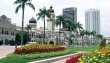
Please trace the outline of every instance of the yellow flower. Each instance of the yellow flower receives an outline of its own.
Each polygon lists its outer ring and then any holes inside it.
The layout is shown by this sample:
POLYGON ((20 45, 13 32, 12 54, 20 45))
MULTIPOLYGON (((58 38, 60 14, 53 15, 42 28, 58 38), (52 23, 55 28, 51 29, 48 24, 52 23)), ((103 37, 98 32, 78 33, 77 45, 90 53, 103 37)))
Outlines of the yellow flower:
POLYGON ((101 54, 104 56, 105 56, 105 54, 101 54))

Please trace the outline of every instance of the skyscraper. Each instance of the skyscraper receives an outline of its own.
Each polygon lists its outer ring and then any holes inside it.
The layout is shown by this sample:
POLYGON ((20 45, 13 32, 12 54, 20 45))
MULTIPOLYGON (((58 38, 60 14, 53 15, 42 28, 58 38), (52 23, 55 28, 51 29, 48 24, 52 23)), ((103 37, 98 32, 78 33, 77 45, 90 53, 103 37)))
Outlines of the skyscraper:
POLYGON ((96 9, 89 9, 85 11, 85 30, 90 31, 94 31, 98 34, 100 34, 100 10, 96 9))
POLYGON ((75 7, 70 7, 68 8, 64 8, 63 10, 63 14, 67 20, 68 19, 74 21, 76 24, 77 22, 77 8, 75 7))

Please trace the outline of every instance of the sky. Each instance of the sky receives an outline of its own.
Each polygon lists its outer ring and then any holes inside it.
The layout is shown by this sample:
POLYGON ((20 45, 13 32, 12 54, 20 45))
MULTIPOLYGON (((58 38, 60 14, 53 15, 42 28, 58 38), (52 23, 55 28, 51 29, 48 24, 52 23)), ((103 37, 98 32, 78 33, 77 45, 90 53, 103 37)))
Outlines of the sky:
MULTIPOLYGON (((31 8, 30 9, 27 5, 25 9, 24 22, 24 26, 25 26, 29 23, 30 17, 31 19, 33 15, 36 20, 37 18, 36 14, 38 13, 40 8, 46 7, 46 9, 49 9, 51 5, 52 5, 55 12, 56 17, 57 15, 61 15, 62 13, 62 9, 68 7, 76 7, 77 9, 77 20, 81 23, 83 24, 83 28, 85 28, 85 10, 92 8, 97 9, 101 10, 100 11, 100 15, 101 19, 100 17, 101 22, 100 20, 101 24, 101 34, 106 37, 109 37, 110 35, 110 28, 109 30, 110 26, 109 24, 110 22, 110 0, 32 0, 32 2, 34 5, 36 10, 34 12, 31 8)), ((0 15, 5 15, 9 18, 11 18, 11 22, 14 23, 16 23, 17 26, 21 26, 22 16, 22 11, 21 8, 17 14, 15 14, 15 10, 17 6, 18 5, 14 5, 13 2, 16 0, 0 0, 0 15)), ((44 25, 42 20, 38 20, 40 21, 37 21, 37 28, 43 27, 43 25, 44 25)))

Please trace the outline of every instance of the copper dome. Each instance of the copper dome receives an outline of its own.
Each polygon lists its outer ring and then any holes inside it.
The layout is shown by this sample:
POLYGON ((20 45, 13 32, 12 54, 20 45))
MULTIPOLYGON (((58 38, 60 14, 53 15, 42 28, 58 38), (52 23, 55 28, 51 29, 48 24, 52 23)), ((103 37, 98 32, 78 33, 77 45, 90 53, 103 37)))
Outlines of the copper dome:
POLYGON ((32 17, 29 21, 29 23, 36 23, 36 19, 32 17))
POLYGON ((54 11, 52 8, 54 7, 50 6, 49 12, 53 13, 54 11))

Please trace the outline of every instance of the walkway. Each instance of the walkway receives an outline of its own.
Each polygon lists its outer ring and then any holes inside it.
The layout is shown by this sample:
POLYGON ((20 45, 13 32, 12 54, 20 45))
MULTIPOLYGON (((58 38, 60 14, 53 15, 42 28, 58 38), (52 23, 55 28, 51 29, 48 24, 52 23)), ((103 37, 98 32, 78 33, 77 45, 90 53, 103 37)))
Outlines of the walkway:
POLYGON ((58 57, 47 59, 38 61, 30 62, 28 63, 65 63, 68 57, 69 58, 72 56, 76 55, 80 53, 82 53, 83 52, 79 52, 79 53, 71 54, 58 57))
POLYGON ((15 48, 15 46, 0 46, 0 58, 4 57, 10 53, 14 52, 15 48))

